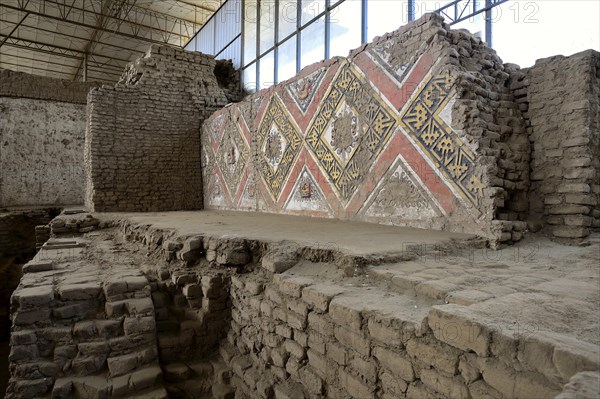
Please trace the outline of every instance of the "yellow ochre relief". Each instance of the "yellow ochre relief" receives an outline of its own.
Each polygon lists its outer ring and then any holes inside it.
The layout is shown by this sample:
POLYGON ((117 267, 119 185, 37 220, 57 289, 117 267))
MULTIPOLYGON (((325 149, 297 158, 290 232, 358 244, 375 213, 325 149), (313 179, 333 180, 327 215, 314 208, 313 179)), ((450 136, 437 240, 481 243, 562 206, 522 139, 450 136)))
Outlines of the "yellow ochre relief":
POLYGON ((340 68, 326 92, 307 131, 305 139, 306 145, 315 157, 320 168, 327 177, 342 202, 347 203, 359 186, 365 175, 389 141, 398 125, 396 113, 377 94, 359 73, 351 63, 345 62, 340 68))
POLYGON ((474 205, 478 205, 478 198, 484 187, 475 172, 475 155, 458 137, 451 127, 441 118, 440 113, 448 103, 456 94, 456 89, 452 78, 448 72, 431 76, 411 102, 401 116, 400 121, 403 128, 410 135, 436 167, 447 181, 463 199, 474 205))
POLYGON ((301 150, 302 142, 298 129, 292 121, 283 104, 276 95, 272 95, 269 101, 268 107, 260 124, 258 130, 257 141, 259 145, 259 170, 273 198, 277 201, 297 157, 301 150))

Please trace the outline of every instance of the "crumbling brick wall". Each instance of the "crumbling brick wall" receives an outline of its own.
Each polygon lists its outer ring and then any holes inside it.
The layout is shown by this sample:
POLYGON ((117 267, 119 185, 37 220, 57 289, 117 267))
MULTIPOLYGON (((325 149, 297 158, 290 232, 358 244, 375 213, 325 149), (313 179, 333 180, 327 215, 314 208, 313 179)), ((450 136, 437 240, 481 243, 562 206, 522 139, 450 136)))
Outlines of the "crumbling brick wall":
POLYGON ((533 230, 542 230, 552 237, 568 242, 579 242, 590 234, 592 228, 600 227, 599 193, 600 165, 599 135, 600 127, 600 53, 589 50, 568 57, 558 56, 538 60, 533 67, 514 71, 511 80, 511 87, 523 110, 532 147, 531 164, 531 188, 529 193, 530 211, 530 225, 533 230))
POLYGON ((493 243, 519 240, 525 227, 527 208, 529 145, 521 113, 508 87, 509 74, 498 56, 479 39, 464 31, 452 31, 436 14, 430 14, 350 53, 349 58, 336 58, 306 67, 298 76, 247 98, 239 103, 219 111, 204 123, 202 136, 205 207, 210 208, 247 210, 327 217, 475 233, 489 238, 493 243))
POLYGON ((84 191, 83 152, 85 125, 85 104, 88 91, 99 83, 73 82, 0 69, 0 206, 12 207, 17 206, 59 205, 82 204, 84 191))
POLYGON ((91 211, 147 211, 200 209, 202 205, 202 194, 199 129, 201 122, 217 109, 225 105, 227 100, 214 75, 215 61, 211 56, 166 47, 152 46, 145 55, 130 65, 119 82, 113 87, 104 87, 91 91, 88 100, 88 117, 85 150, 86 184, 86 205, 91 211))

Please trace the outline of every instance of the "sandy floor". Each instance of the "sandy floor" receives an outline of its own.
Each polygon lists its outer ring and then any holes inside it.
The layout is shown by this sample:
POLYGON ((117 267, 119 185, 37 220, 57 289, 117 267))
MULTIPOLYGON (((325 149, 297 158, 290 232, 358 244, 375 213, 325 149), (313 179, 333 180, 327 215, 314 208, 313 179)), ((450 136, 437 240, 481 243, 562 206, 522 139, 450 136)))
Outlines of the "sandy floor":
POLYGON ((204 235, 239 237, 274 242, 285 240, 292 241, 316 247, 336 248, 355 254, 388 253, 397 253, 407 246, 415 244, 433 245, 453 241, 467 241, 473 239, 472 235, 403 227, 386 226, 368 223, 283 215, 242 212, 212 211, 188 212, 138 213, 94 213, 100 219, 125 218, 140 224, 151 224, 157 228, 174 229, 179 235, 206 234, 204 235))

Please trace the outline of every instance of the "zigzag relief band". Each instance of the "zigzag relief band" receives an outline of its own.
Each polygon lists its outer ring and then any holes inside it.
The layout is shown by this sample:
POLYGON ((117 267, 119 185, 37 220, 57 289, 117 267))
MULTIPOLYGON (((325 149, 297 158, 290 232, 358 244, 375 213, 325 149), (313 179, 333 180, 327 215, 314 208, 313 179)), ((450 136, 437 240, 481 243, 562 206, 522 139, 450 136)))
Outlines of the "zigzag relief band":
POLYGON ((412 101, 406 108, 400 119, 403 127, 435 165, 449 183, 460 193, 463 198, 474 205, 478 204, 478 196, 482 189, 481 181, 474 171, 474 164, 475 156, 469 148, 463 144, 451 127, 440 117, 440 113, 452 98, 456 96, 456 89, 453 81, 448 73, 431 76, 412 101))
MULTIPOLYGON (((226 196, 227 208, 246 207, 252 202, 247 196, 247 183, 241 179, 253 175, 257 185, 253 192, 253 201, 258 204, 260 197, 268 209, 278 212, 291 212, 289 205, 294 195, 294 212, 316 211, 315 204, 310 205, 311 192, 318 200, 320 209, 328 214, 332 208, 340 210, 345 214, 378 215, 382 212, 365 208, 369 201, 380 205, 383 197, 364 190, 385 191, 390 184, 414 191, 411 209, 426 203, 416 198, 431 198, 442 207, 434 207, 446 215, 454 210, 441 186, 447 186, 460 203, 476 207, 483 187, 475 171, 475 154, 450 126, 451 113, 444 109, 451 106, 457 94, 454 81, 448 72, 431 74, 437 66, 426 53, 417 62, 403 66, 398 72, 380 64, 386 60, 370 54, 364 58, 377 68, 366 68, 364 59, 357 64, 346 60, 336 65, 336 69, 321 68, 253 100, 262 102, 255 121, 256 130, 249 133, 252 144, 248 146, 243 134, 235 121, 227 121, 234 113, 242 118, 253 117, 244 113, 234 104, 228 112, 217 114, 207 126, 211 140, 219 140, 214 158, 224 187, 231 196, 226 196), (397 110, 368 77, 377 72, 379 85, 384 79, 410 94, 394 100, 401 109, 397 110), (409 174, 391 171, 398 155, 403 155, 416 172, 409 174), (314 160, 313 178, 300 171, 309 158, 314 160), (305 118, 305 129, 301 129, 296 118, 305 118), (413 179, 404 183, 393 183, 390 179, 395 181, 413 179), (437 180, 427 171, 430 166, 437 180), (249 173, 244 174, 245 165, 249 165, 249 173), (250 146, 254 161, 250 162, 250 146), (283 101, 281 95, 293 101, 283 101)), ((220 194, 214 206, 223 207, 223 198, 220 194)), ((428 216, 433 213, 412 211, 414 215, 428 216)))

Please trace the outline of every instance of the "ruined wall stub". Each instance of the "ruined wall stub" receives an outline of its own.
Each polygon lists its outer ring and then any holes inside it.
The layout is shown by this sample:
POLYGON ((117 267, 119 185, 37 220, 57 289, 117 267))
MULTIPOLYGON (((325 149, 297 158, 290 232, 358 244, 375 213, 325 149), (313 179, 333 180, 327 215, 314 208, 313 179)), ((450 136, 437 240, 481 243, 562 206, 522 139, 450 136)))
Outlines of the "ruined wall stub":
POLYGON ((83 204, 84 191, 83 152, 85 125, 85 104, 88 91, 99 84, 74 82, 0 69, 0 207, 83 204))
POLYGON ((511 88, 524 113, 532 148, 531 163, 530 224, 532 231, 540 230, 554 238, 567 242, 578 242, 588 236, 593 228, 600 228, 600 211, 598 198, 600 191, 600 52, 589 50, 568 57, 558 56, 538 60, 533 67, 516 71, 511 74, 511 88))
POLYGON ((201 122, 213 112, 226 104, 227 100, 214 75, 215 61, 211 56, 166 47, 152 46, 144 57, 140 58, 133 63, 114 87, 104 87, 91 91, 88 100, 88 116, 85 149, 86 185, 86 206, 92 211, 147 211, 200 209, 202 205, 202 190, 200 164, 200 143, 199 130, 201 122))
POLYGON ((251 96, 242 102, 218 111, 203 124, 202 143, 205 206, 209 208, 243 210, 318 216, 475 233, 497 241, 520 240, 527 211, 528 164, 529 144, 520 111, 506 85, 509 76, 499 58, 479 39, 463 31, 451 31, 438 15, 430 14, 350 53, 349 58, 337 58, 307 67, 297 77, 251 96))

